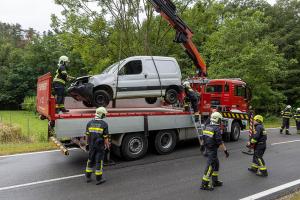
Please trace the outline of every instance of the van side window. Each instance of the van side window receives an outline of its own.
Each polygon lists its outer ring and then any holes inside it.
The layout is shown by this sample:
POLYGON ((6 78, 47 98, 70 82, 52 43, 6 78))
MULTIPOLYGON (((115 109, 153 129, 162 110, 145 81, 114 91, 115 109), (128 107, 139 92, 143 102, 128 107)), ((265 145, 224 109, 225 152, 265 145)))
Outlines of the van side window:
POLYGON ((244 97, 246 96, 246 91, 244 87, 240 85, 235 85, 235 93, 234 91, 235 95, 235 96, 239 96, 244 97))
POLYGON ((130 75, 141 74, 142 72, 142 64, 141 60, 133 60, 135 61, 130 61, 123 66, 121 70, 120 68, 119 75, 130 75))

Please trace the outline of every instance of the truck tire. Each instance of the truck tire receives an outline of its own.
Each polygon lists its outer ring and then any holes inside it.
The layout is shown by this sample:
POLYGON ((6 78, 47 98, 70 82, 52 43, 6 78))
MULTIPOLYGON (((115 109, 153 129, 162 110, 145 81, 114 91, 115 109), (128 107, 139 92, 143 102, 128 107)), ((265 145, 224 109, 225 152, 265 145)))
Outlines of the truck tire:
POLYGON ((157 153, 162 155, 171 153, 174 149, 176 145, 177 141, 177 136, 175 132, 176 131, 170 130, 160 130, 155 136, 154 142, 154 146, 155 150, 157 153))
POLYGON ((167 103, 172 105, 173 104, 177 103, 178 99, 178 92, 174 89, 170 88, 172 89, 168 89, 166 92, 165 96, 165 100, 167 103))
POLYGON ((110 101, 110 97, 108 93, 104 90, 96 90, 94 93, 93 100, 95 101, 93 102, 95 107, 99 107, 104 106, 102 107, 107 107, 110 101))
POLYGON ((135 160, 141 158, 147 153, 148 149, 148 138, 142 133, 129 133, 128 135, 127 133, 123 139, 121 148, 122 156, 127 160, 135 160))
POLYGON ((231 128, 230 139, 232 141, 238 141, 240 136, 241 128, 239 122, 235 121, 235 123, 234 121, 231 128))
POLYGON ((157 99, 157 97, 146 97, 145 100, 148 104, 152 104, 156 103, 157 99))

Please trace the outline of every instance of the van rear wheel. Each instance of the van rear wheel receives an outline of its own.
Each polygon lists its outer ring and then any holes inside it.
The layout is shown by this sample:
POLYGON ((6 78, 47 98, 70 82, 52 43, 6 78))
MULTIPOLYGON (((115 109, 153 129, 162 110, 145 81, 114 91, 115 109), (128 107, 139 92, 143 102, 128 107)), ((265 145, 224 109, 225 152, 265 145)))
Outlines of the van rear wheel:
POLYGON ((169 104, 173 104, 177 103, 178 99, 178 92, 174 89, 168 89, 166 92, 165 97, 165 101, 169 104))

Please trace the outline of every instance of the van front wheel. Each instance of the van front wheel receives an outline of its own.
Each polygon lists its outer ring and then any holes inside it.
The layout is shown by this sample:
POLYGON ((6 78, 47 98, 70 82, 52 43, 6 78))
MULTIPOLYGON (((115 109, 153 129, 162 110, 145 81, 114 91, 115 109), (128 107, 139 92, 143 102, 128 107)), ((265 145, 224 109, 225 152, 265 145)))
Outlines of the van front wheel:
POLYGON ((169 89, 166 91, 165 100, 168 104, 173 104, 177 103, 178 99, 178 92, 174 89, 169 89))
POLYGON ((102 90, 98 90, 94 92, 93 101, 94 99, 94 106, 99 107, 104 106, 102 107, 107 107, 110 101, 110 97, 108 93, 106 91, 102 90))

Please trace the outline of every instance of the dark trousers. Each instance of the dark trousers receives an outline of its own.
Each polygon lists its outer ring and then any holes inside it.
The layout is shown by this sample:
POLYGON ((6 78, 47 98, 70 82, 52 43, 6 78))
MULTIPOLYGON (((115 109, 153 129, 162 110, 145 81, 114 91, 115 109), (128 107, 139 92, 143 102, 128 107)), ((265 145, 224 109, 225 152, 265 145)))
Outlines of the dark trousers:
POLYGON ((267 170, 264 159, 263 158, 264 153, 266 149, 266 145, 256 145, 256 147, 254 149, 254 153, 252 162, 253 162, 251 166, 253 169, 258 170, 262 172, 266 172, 267 170))
POLYGON ((102 147, 99 149, 93 149, 89 151, 89 156, 86 167, 86 176, 89 177, 90 177, 93 171, 94 166, 95 168, 96 181, 97 180, 101 180, 103 172, 103 168, 104 150, 104 145, 102 149, 102 147))
POLYGON ((207 149, 207 154, 208 156, 206 168, 205 167, 204 175, 202 179, 205 182, 209 182, 211 177, 216 178, 216 180, 217 180, 219 168, 219 161, 217 153, 217 149, 207 149))
POLYGON ((282 131, 285 127, 287 131, 288 130, 289 130, 290 123, 290 119, 288 118, 282 118, 282 124, 281 129, 282 131))
POLYGON ((65 90, 65 86, 59 83, 54 83, 53 85, 55 93, 56 101, 56 109, 63 109, 64 107, 65 95, 64 97, 65 90))

